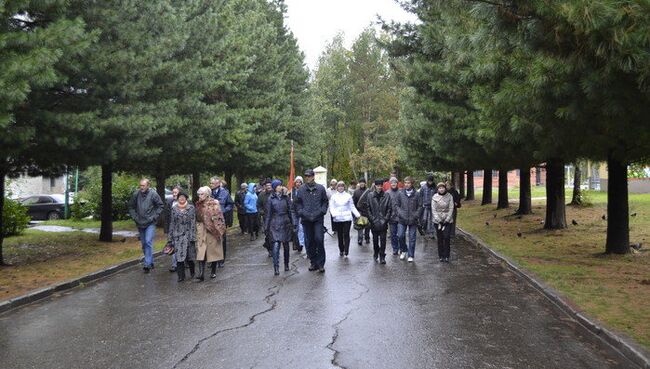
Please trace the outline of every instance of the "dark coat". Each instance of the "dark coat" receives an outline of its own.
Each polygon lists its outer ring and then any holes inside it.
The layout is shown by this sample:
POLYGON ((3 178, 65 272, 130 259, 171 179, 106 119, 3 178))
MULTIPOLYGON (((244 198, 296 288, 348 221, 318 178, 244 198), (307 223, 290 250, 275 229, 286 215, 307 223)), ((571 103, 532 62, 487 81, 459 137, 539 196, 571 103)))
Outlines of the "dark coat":
POLYGON ((460 194, 456 189, 452 187, 448 192, 452 195, 454 204, 454 208, 457 209, 461 207, 461 198, 460 194))
POLYGON ((370 194, 366 195, 367 199, 367 205, 366 207, 371 228, 373 232, 383 232, 387 230, 392 213, 391 198, 387 193, 374 191, 370 194))
POLYGON ((329 201, 327 197, 325 187, 319 184, 314 183, 312 187, 307 184, 301 186, 294 200, 295 209, 298 217, 302 219, 303 221, 314 222, 322 219, 328 210, 329 201))
POLYGON ((234 203, 238 213, 242 214, 246 213, 244 205, 244 200, 246 196, 247 192, 248 191, 243 191, 239 190, 235 195, 235 198, 234 203))
POLYGON ((279 195, 274 193, 266 200, 265 219, 265 230, 269 237, 271 242, 289 242, 293 240, 294 225, 297 224, 291 201, 287 195, 279 195))
POLYGON ((362 216, 368 217, 367 208, 367 196, 371 193, 369 188, 362 189, 358 188, 353 195, 353 201, 355 206, 359 211, 362 216))
POLYGON ((128 205, 129 214, 136 224, 138 228, 146 228, 150 225, 156 223, 164 208, 164 204, 157 192, 150 188, 144 195, 138 189, 134 192, 128 205))
POLYGON ((233 211, 234 202, 233 201, 228 190, 228 189, 220 187, 220 188, 212 190, 212 197, 217 200, 218 200, 222 208, 222 212, 225 214, 233 211))
POLYGON ((392 210, 391 215, 389 222, 394 224, 399 222, 398 214, 397 209, 397 198, 399 194, 400 190, 399 189, 395 189, 395 190, 390 189, 384 193, 390 196, 392 210))
POLYGON ((264 190, 258 194, 257 205, 258 213, 263 216, 264 216, 266 207, 266 205, 268 198, 274 193, 270 192, 267 192, 264 190))
POLYGON ((414 225, 418 224, 422 214, 423 209, 421 197, 417 191, 413 190, 411 196, 407 196, 406 189, 403 189, 398 192, 396 203, 396 207, 398 214, 398 223, 405 225, 414 225))

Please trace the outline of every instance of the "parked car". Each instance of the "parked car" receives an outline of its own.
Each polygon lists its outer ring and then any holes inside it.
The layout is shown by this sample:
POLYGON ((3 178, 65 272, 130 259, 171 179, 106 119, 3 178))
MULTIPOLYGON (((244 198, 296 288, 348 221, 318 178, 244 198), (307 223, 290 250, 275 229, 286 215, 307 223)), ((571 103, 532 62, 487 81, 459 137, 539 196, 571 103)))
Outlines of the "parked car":
MULTIPOLYGON (((34 220, 53 220, 62 219, 64 216, 64 195, 56 194, 52 194, 50 195, 35 195, 24 198, 20 201, 22 205, 26 207, 28 215, 34 220)), ((72 204, 72 199, 69 199, 69 204, 72 204)))

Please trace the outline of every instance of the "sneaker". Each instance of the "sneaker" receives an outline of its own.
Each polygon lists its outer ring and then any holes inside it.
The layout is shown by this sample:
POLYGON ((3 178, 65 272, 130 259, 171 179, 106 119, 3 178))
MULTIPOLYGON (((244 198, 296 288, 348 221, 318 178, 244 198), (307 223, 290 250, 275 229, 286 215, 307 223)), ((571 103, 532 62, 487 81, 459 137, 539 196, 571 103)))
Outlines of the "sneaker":
POLYGON ((148 267, 144 267, 143 270, 145 274, 149 273, 150 272, 150 268, 148 267))
POLYGON ((375 254, 374 256, 373 254, 373 258, 375 262, 377 262, 379 258, 379 256, 375 254))
POLYGON ((325 268, 324 267, 321 267, 317 270, 321 273, 324 273, 325 272, 325 268))
POLYGON ((408 257, 408 262, 413 262, 414 260, 414 258, 412 257, 408 257))
POLYGON ((444 262, 449 263, 449 258, 447 257, 448 258, 444 258, 444 262))
POLYGON ((385 256, 381 256, 380 259, 380 264, 386 264, 385 256))
POLYGON ((440 257, 442 258, 439 258, 439 262, 444 262, 444 258, 440 257))
POLYGON ((399 252, 398 251, 394 251, 393 254, 395 256, 399 255, 399 252))
POLYGON ((346 258, 348 258, 348 254, 346 254, 348 253, 344 254, 344 258, 348 259, 346 258))
POLYGON ((400 255, 400 260, 404 260, 405 259, 407 254, 404 252, 403 251, 400 255))

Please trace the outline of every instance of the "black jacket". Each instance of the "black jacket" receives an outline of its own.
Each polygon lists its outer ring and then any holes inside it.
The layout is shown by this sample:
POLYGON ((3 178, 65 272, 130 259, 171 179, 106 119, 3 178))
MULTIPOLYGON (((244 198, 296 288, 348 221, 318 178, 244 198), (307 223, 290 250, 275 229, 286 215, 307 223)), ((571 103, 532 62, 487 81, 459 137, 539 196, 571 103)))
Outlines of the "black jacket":
POLYGON ((392 209, 391 216, 389 222, 394 224, 399 222, 398 214, 397 209, 397 198, 399 194, 400 190, 396 188, 395 190, 391 189, 390 189, 384 193, 390 196, 392 209))
POLYGON ((455 210, 461 207, 461 198, 460 194, 455 188, 451 188, 448 192, 452 195, 454 203, 454 210, 455 210))
POLYGON ((406 225, 416 225, 419 221, 423 211, 421 195, 413 189, 411 196, 407 196, 406 188, 399 191, 397 197, 396 204, 398 215, 398 223, 406 225))
POLYGON ((359 188, 354 191, 353 196, 353 201, 355 206, 358 210, 362 216, 368 217, 367 208, 367 197, 369 193, 370 189, 368 188, 363 189, 359 188))
POLYGON ((367 195, 367 206, 365 206, 368 214, 368 218, 373 232, 382 232, 387 230, 392 211, 391 200, 389 194, 382 192, 373 191, 373 192, 367 195))
POLYGON ((270 196, 266 202, 265 217, 265 221, 264 228, 272 242, 288 242, 292 241, 294 226, 297 223, 291 202, 291 201, 287 195, 279 195, 275 193, 270 196))
POLYGON ((322 219, 328 210, 329 201, 327 197, 325 187, 319 184, 314 183, 311 187, 307 184, 300 187, 294 200, 295 207, 297 216, 303 220, 313 222, 322 219))
POLYGON ((136 224, 138 228, 146 228, 150 225, 156 223, 164 208, 164 204, 163 202, 155 190, 150 189, 143 195, 138 189, 134 192, 128 205, 129 214, 136 224))
POLYGON ((235 198, 234 203, 238 213, 243 214, 247 213, 246 212, 244 206, 244 200, 247 193, 247 191, 243 191, 239 190, 235 195, 235 198))

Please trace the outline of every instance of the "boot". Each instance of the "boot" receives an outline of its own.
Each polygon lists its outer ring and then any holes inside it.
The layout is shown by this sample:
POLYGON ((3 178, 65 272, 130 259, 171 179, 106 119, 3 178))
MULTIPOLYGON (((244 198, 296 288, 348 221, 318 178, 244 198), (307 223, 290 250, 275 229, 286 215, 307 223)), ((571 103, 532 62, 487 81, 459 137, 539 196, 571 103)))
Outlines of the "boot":
POLYGON ((217 262, 212 262, 211 265, 211 273, 210 278, 212 279, 216 278, 216 274, 217 262))
POLYGON ((187 264, 189 265, 190 273, 190 278, 193 279, 194 279, 195 275, 195 265, 193 261, 188 261, 187 264))
POLYGON ((274 275, 277 276, 280 274, 279 271, 279 266, 274 266, 274 275))
POLYGON ((289 265, 288 263, 285 263, 284 267, 284 271, 287 272, 290 270, 289 265))
POLYGON ((199 261, 199 273, 196 279, 201 282, 204 281, 204 275, 206 264, 206 262, 204 261, 199 261))
POLYGON ((178 265, 177 266, 176 271, 178 278, 177 282, 181 282, 185 280, 185 270, 184 263, 180 262, 176 264, 178 265))

